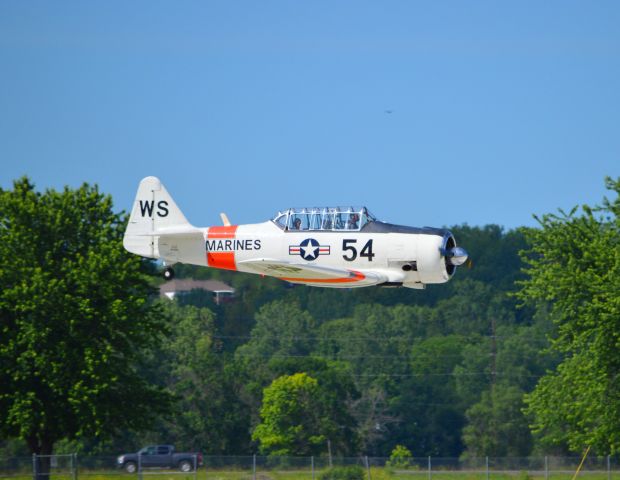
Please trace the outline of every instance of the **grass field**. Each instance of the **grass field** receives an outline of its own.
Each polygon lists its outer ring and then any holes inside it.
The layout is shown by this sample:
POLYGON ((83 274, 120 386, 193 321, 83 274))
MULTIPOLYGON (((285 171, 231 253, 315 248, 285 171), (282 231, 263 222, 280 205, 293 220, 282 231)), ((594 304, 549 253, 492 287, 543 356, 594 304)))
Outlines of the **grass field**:
MULTIPOLYGON (((185 473, 170 471, 150 471, 140 476, 136 474, 127 474, 116 471, 78 471, 75 476, 68 472, 51 472, 50 480, 207 480, 260 480, 319 480, 324 470, 315 470, 314 475, 310 469, 298 470, 257 470, 255 476, 251 470, 207 470, 203 468, 195 473, 185 473)), ((420 470, 396 470, 380 467, 371 467, 369 472, 365 470, 365 480, 571 480, 575 472, 550 472, 546 477, 544 472, 508 471, 499 472, 473 471, 434 471, 429 475, 428 471, 420 470)), ((581 472, 577 480, 620 480, 620 471, 613 471, 609 474, 605 472, 581 472)), ((32 473, 28 472, 16 473, 0 472, 0 479, 13 480, 33 480, 32 473)))

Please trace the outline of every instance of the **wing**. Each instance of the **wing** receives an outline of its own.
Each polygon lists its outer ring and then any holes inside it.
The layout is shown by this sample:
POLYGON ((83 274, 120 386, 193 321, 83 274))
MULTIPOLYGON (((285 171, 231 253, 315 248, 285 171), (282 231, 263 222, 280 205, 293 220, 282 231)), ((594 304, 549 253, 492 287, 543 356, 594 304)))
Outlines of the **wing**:
POLYGON ((287 262, 273 259, 254 259, 238 262, 237 266, 239 270, 271 276, 293 283, 305 284, 315 286, 338 288, 347 288, 367 286, 387 282, 387 277, 381 273, 365 271, 360 271, 312 265, 287 262))

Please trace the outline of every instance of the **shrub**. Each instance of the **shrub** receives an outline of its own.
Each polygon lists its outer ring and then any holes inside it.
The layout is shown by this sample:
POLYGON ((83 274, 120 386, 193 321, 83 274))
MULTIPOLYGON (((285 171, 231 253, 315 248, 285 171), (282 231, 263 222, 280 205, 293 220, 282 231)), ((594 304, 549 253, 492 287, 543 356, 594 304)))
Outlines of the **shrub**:
POLYGON ((407 468, 411 466, 411 462, 412 456, 411 452, 405 447, 401 445, 397 445, 392 451, 389 460, 385 465, 392 468, 407 468))

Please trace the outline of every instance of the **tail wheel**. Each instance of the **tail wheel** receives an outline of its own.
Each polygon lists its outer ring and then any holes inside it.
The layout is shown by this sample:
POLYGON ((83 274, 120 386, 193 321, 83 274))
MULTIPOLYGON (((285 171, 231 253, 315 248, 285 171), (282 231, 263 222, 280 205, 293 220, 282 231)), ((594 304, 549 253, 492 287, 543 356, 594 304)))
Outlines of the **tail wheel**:
POLYGON ((172 267, 166 267, 164 270, 163 275, 165 280, 172 280, 174 277, 174 271, 172 267))

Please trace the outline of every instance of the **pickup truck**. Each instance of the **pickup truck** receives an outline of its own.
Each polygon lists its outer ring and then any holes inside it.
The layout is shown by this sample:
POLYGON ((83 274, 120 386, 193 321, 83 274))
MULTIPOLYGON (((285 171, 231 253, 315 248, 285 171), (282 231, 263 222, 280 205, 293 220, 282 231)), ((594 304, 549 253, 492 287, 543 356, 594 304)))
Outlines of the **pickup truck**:
POLYGON ((138 469, 151 468, 177 468, 183 472, 189 472, 193 471, 203 464, 203 458, 201 453, 176 453, 173 445, 151 445, 143 448, 136 453, 132 453, 120 455, 117 459, 117 465, 129 473, 136 473, 138 469))

